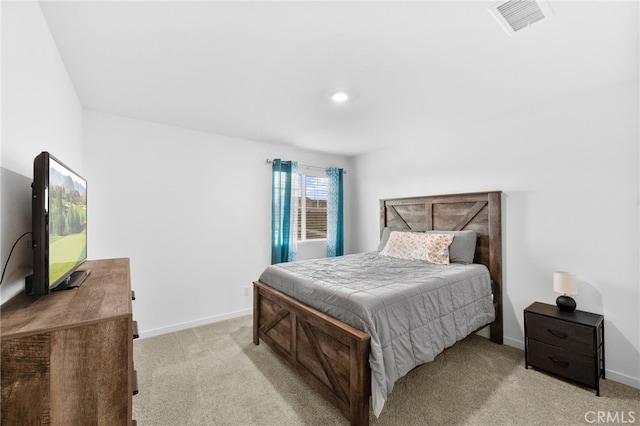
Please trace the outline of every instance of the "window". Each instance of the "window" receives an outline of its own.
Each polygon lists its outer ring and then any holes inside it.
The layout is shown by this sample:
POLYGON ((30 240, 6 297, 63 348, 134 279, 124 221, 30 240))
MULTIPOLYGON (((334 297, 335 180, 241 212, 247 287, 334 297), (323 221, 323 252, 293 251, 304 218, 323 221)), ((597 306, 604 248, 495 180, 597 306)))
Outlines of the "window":
POLYGON ((328 180, 325 176, 315 176, 299 173, 298 196, 298 229, 297 231, 298 241, 312 240, 317 239, 326 239, 327 235, 327 202, 328 180))

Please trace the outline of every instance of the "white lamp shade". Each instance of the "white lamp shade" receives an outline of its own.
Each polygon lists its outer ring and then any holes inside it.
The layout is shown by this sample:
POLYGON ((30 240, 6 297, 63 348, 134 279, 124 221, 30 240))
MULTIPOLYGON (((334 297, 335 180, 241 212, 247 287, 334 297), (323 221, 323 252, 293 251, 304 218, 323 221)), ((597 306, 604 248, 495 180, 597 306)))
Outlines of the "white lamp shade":
POLYGON ((574 294, 578 294, 577 281, 577 276, 575 273, 565 272, 554 272, 554 292, 561 293, 567 295, 574 294))

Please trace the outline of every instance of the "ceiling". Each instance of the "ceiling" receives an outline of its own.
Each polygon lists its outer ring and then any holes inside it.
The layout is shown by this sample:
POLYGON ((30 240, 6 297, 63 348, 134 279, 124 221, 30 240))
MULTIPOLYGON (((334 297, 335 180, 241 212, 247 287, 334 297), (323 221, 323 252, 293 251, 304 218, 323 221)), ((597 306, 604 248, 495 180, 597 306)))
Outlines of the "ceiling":
POLYGON ((509 36, 488 11, 493 1, 328 2, 160 1, 40 1, 41 8, 64 61, 83 108, 261 142, 284 144, 312 150, 351 156, 408 141, 428 143, 430 135, 611 84, 638 80, 639 16, 637 1, 615 2, 550 2, 554 15, 509 36), (328 96, 338 87, 350 91, 353 99, 342 105, 332 104, 328 96))

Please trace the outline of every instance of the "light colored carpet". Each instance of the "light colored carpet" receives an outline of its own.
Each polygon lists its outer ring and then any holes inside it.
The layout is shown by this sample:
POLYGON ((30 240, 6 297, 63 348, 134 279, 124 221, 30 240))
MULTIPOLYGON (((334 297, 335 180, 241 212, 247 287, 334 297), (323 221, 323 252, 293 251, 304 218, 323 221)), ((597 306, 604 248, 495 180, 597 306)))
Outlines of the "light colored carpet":
MULTIPOLYGON (((138 376, 140 393, 134 397, 134 417, 140 426, 213 425, 347 425, 346 419, 309 386, 264 344, 256 346, 252 343, 252 317, 248 316, 150 338, 134 341, 134 360, 138 376)), ((440 355, 431 363, 420 366, 398 381, 379 419, 371 415, 371 425, 564 425, 595 424, 599 415, 617 416, 617 423, 640 423, 640 390, 608 380, 601 380, 601 397, 596 397, 595 392, 562 381, 532 369, 525 369, 523 351, 504 345, 498 345, 474 335, 458 343, 440 355)))

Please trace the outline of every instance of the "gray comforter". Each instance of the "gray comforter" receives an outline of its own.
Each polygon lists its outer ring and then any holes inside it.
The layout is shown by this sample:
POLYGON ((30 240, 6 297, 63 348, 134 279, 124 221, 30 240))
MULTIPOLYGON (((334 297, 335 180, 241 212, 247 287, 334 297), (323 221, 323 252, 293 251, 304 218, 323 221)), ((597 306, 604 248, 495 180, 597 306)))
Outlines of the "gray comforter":
POLYGON ((495 316, 492 300, 489 272, 484 265, 474 264, 435 265, 419 261, 408 261, 381 256, 375 252, 279 264, 268 267, 260 277, 260 281, 304 303, 371 335, 370 361, 373 411, 378 417, 396 381, 416 366, 431 361, 446 348, 494 320, 495 316))

